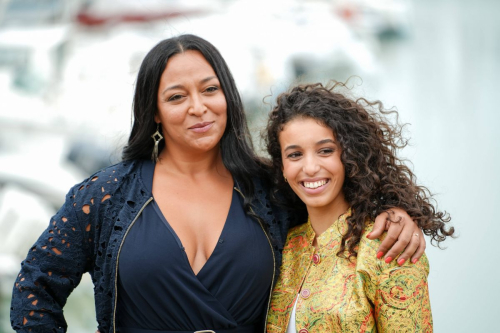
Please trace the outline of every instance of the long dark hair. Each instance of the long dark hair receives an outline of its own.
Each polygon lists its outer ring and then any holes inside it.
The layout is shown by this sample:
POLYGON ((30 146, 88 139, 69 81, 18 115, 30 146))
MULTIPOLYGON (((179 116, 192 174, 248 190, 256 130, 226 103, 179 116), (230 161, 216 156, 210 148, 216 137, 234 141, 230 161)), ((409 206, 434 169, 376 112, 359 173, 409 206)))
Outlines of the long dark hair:
POLYGON ((432 240, 438 243, 454 233, 453 227, 447 229, 445 224, 451 220, 447 213, 438 211, 431 194, 427 188, 417 185, 415 175, 396 155, 397 150, 405 147, 407 142, 401 137, 401 125, 391 125, 384 117, 389 114, 397 115, 396 111, 384 110, 381 101, 370 102, 362 98, 354 100, 337 91, 346 86, 342 83, 336 82, 329 88, 319 83, 306 85, 300 85, 278 96, 276 105, 272 110, 266 132, 267 150, 270 156, 276 186, 282 191, 287 192, 288 196, 298 198, 285 182, 282 173, 282 160, 279 136, 285 124, 294 119, 302 117, 315 119, 332 130, 341 147, 341 159, 345 169, 345 177, 343 189, 346 200, 352 208, 352 214, 348 219, 348 229, 342 240, 339 255, 344 255, 345 248, 351 257, 356 255, 356 247, 362 235, 367 218, 372 220, 381 213, 393 207, 399 207, 405 210, 416 222, 426 235, 431 236, 432 240))
MULTIPOLYGON (((122 160, 141 159, 150 159, 155 144, 151 136, 156 130, 157 126, 154 117, 158 111, 157 104, 158 92, 161 76, 165 69, 168 61, 172 56, 190 50, 199 51, 213 68, 220 82, 227 104, 227 125, 220 142, 220 146, 223 163, 226 167, 237 180, 248 201, 253 197, 254 188, 251 177, 261 175, 262 169, 259 159, 254 152, 241 99, 230 70, 218 50, 207 41, 195 35, 186 34, 163 40, 151 49, 142 62, 137 79, 133 103, 133 112, 134 120, 127 146, 123 149, 122 160)), ((159 146, 159 152, 166 146, 163 139, 159 146)))

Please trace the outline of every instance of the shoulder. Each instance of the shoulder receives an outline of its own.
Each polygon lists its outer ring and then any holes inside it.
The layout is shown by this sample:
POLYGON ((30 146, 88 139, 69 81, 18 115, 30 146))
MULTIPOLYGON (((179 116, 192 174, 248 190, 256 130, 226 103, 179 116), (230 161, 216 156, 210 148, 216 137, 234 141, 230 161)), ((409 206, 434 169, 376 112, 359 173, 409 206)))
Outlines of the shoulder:
POLYGON ((96 184, 102 185, 106 183, 118 182, 129 175, 140 170, 140 165, 146 161, 140 160, 131 160, 129 161, 123 161, 118 163, 99 170, 89 177, 83 182, 93 182, 96 184))
POLYGON ((133 160, 129 161, 123 161, 113 165, 107 167, 97 171, 84 180, 80 183, 74 186, 78 190, 82 190, 85 188, 89 188, 93 185, 98 186, 106 186, 106 184, 111 184, 118 183, 122 181, 132 174, 140 170, 140 165, 145 161, 139 160, 133 160))
POLYGON ((306 247, 310 244, 310 240, 311 236, 308 223, 305 223, 292 228, 291 228, 288 233, 286 241, 286 248, 297 248, 297 247, 301 248, 306 247))
POLYGON ((374 222, 369 220, 366 225, 358 247, 357 264, 359 272, 360 270, 375 276, 385 276, 385 278, 395 275, 405 274, 409 274, 413 276, 427 277, 429 273, 429 263, 425 253, 415 265, 409 261, 401 266, 397 265, 397 258, 395 258, 389 263, 385 263, 384 260, 376 258, 378 248, 382 240, 387 236, 385 232, 380 239, 371 240, 366 237, 367 234, 371 232, 374 222))
POLYGON ((133 176, 139 171, 143 161, 139 160, 132 160, 130 161, 124 161, 99 170, 81 182, 73 186, 68 194, 69 198, 73 200, 75 208, 81 208, 85 210, 86 205, 97 205, 105 201, 111 197, 118 187, 122 186, 124 182, 128 182, 133 178, 139 178, 133 176))
POLYGON ((428 331, 424 329, 416 329, 432 325, 430 308, 427 277, 429 272, 429 264, 425 253, 415 265, 409 261, 400 266, 397 263, 397 258, 389 263, 376 258, 376 251, 380 241, 367 239, 366 234, 372 229, 372 225, 368 225, 360 242, 357 260, 356 269, 363 283, 363 289, 366 296, 375 306, 377 326, 386 330, 391 331, 403 323, 407 327, 414 327, 416 331, 428 331))
POLYGON ((308 226, 307 223, 303 223, 303 224, 296 226, 290 229, 288 233, 288 238, 292 239, 303 235, 305 236, 308 230, 308 226))

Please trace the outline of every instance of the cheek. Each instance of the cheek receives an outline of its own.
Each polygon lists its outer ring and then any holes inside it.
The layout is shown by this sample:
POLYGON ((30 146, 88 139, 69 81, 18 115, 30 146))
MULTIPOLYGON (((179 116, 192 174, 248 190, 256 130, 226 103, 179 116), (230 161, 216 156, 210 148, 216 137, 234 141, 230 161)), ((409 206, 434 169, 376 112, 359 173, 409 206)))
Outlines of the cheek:
POLYGON ((213 118, 215 117, 216 118, 212 120, 217 120, 217 121, 221 127, 222 132, 224 132, 227 125, 227 104, 225 98, 222 97, 211 101, 211 103, 207 105, 208 107, 211 111, 211 115, 209 115, 209 118, 213 118))
POLYGON ((294 179, 298 172, 297 167, 297 165, 287 160, 282 160, 283 170, 282 170, 284 175, 289 179, 294 179))
POLYGON ((170 125, 181 124, 185 119, 184 112, 181 111, 174 108, 170 108, 167 110, 160 110, 160 114, 163 122, 170 125))
POLYGON ((283 158, 281 159, 282 165, 282 171, 285 176, 287 174, 289 170, 289 166, 287 162, 288 161, 283 158))
POLYGON ((219 116, 220 119, 224 126, 225 127, 227 123, 227 112, 222 112, 219 116))
POLYGON ((333 171, 336 176, 338 179, 340 185, 342 186, 345 179, 345 169, 343 165, 339 160, 338 162, 335 166, 335 168, 333 171))
POLYGON ((219 116, 224 117, 227 119, 227 104, 225 98, 221 98, 214 104, 213 109, 219 116))
POLYGON ((343 165, 340 161, 341 160, 337 160, 335 164, 335 172, 338 173, 338 174, 343 176, 345 173, 345 169, 343 165))
POLYGON ((175 112, 175 110, 170 109, 168 110, 159 110, 158 118, 162 125, 161 125, 166 135, 173 137, 177 137, 182 135, 181 133, 184 126, 183 126, 185 118, 180 112, 175 112))

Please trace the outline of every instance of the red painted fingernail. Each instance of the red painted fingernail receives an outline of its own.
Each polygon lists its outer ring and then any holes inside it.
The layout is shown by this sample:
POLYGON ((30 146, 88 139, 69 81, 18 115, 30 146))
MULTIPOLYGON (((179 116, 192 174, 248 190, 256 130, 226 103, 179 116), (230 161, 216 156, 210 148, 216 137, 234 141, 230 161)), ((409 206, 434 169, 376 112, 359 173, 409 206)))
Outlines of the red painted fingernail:
POLYGON ((387 257, 385 260, 386 263, 390 263, 392 261, 392 257, 387 257))
POLYGON ((402 258, 398 261, 398 263, 401 267, 405 262, 406 260, 402 258))
POLYGON ((368 238, 370 237, 371 233, 369 233, 365 236, 368 238))
POLYGON ((417 259, 413 259, 412 262, 414 264, 419 260, 417 259))
POLYGON ((377 253, 377 259, 379 259, 383 256, 384 252, 380 251, 377 253))

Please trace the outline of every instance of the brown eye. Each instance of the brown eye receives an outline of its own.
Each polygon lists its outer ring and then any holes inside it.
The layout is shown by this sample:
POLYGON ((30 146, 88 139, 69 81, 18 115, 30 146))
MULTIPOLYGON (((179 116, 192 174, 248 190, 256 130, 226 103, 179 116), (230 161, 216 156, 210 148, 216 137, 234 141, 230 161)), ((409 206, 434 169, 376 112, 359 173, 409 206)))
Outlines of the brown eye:
POLYGON ((175 101, 180 99, 181 97, 182 99, 182 95, 181 95, 175 94, 177 95, 174 95, 168 98, 168 101, 175 101))
POLYGON ((294 152, 289 154, 288 153, 287 158, 294 159, 296 159, 300 157, 301 156, 303 155, 299 152, 294 152))
POLYGON ((329 155, 333 153, 334 153, 335 150, 331 148, 326 148, 322 149, 318 152, 321 154, 325 155, 329 155))
POLYGON ((216 86, 212 86, 208 87, 205 91, 209 93, 214 92, 219 90, 220 89, 216 86))

